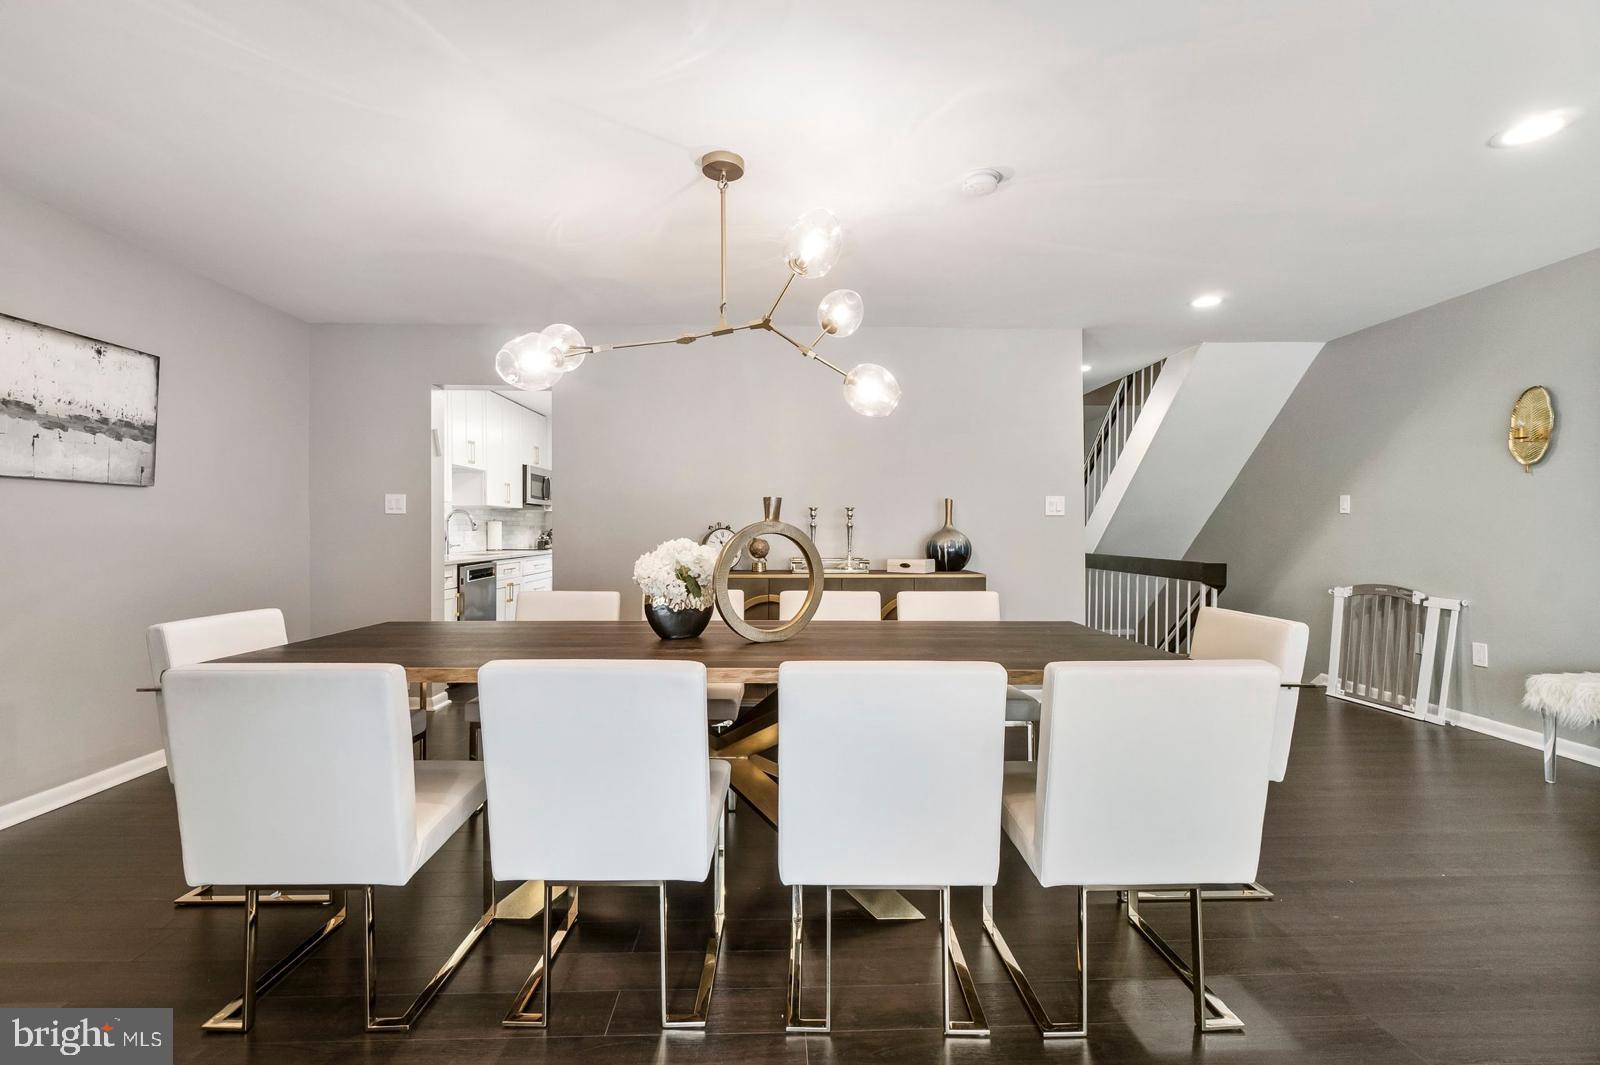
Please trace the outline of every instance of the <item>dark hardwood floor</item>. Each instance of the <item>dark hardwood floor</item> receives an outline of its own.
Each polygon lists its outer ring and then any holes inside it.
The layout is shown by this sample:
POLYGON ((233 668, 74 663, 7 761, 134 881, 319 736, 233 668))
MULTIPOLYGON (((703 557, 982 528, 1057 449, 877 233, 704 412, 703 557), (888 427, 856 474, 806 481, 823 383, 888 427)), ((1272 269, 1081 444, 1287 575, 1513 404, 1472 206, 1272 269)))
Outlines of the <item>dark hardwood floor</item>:
MULTIPOLYGON (((178 1062, 458 1062, 515 1061, 791 1063, 1052 1062, 1600 1062, 1600 770, 1564 760, 1559 786, 1544 785, 1537 752, 1457 729, 1433 727, 1306 695, 1287 781, 1271 789, 1261 879, 1280 894, 1272 903, 1211 903, 1206 910, 1211 985, 1247 1022, 1245 1033, 1193 1036, 1188 992, 1100 895, 1091 911, 1091 1035, 1087 1043, 1042 1043, 977 922, 977 891, 958 890, 956 922, 996 1033, 988 1040, 946 1041, 939 1035, 937 924, 872 922, 840 895, 835 922, 835 1035, 790 1038, 782 1034, 788 895, 776 880, 775 833, 747 810, 730 822, 729 928, 707 1034, 658 1032, 655 901, 651 890, 584 888, 579 926, 555 967, 553 1025, 549 1033, 500 1029, 498 1023, 537 955, 537 931, 514 925, 493 928, 413 1034, 368 1036, 362 1031, 360 914, 263 1002, 251 1036, 202 1035, 197 1025, 238 991, 242 933, 239 909, 175 909, 170 901, 184 886, 169 782, 160 772, 0 833, 0 1001, 8 1005, 173 1006, 178 1062)), ((378 938, 386 1009, 412 996, 477 914, 479 838, 471 826, 450 842, 407 889, 379 891, 378 938)), ((1007 937, 1052 1007, 1065 1014, 1072 999, 1071 890, 1041 891, 1007 843, 996 905, 1007 937)), ((689 884, 672 889, 671 970, 681 1003, 692 994, 706 928, 705 890, 689 884)), ((274 960, 311 928, 323 910, 285 906, 263 910, 262 959, 274 960)), ((434 715, 430 742, 434 756, 460 756, 465 729, 456 710, 434 715)), ((1183 905, 1145 908, 1179 948, 1186 947, 1183 905)))

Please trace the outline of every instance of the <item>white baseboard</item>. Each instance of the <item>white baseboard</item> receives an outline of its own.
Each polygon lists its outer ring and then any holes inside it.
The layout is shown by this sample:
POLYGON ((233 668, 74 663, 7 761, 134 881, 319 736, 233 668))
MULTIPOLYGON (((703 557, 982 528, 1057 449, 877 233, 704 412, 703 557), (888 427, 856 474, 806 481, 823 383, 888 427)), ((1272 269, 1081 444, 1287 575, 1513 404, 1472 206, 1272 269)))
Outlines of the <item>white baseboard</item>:
MULTIPOLYGON (((1543 750, 1543 738, 1540 731, 1515 725, 1451 708, 1445 711, 1444 719, 1446 723, 1527 747, 1543 750)), ((1600 767, 1600 748, 1558 737, 1557 756, 1571 759, 1584 764, 1600 767)), ((1328 680, 1327 673, 1317 675, 1312 683, 1326 685, 1328 680)))
MULTIPOLYGON (((1543 737, 1539 731, 1456 710, 1449 710, 1445 719, 1451 724, 1533 749, 1543 749, 1543 737)), ((1600 748, 1557 737, 1557 755, 1585 764, 1600 767, 1600 748)))
POLYGON ((164 750, 156 751, 0 806, 0 831, 62 807, 163 767, 166 763, 164 750))

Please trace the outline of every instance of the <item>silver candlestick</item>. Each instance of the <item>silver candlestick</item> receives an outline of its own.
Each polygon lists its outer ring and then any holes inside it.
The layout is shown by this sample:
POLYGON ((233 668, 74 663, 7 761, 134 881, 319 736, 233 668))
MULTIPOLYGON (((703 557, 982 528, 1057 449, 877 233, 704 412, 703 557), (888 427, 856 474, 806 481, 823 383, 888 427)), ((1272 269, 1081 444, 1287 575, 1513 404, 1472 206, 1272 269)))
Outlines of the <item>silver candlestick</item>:
POLYGON ((814 545, 816 541, 818 506, 809 506, 809 535, 814 545))
POLYGON ((854 506, 845 506, 847 537, 845 563, 846 569, 851 568, 853 557, 853 548, 854 506))

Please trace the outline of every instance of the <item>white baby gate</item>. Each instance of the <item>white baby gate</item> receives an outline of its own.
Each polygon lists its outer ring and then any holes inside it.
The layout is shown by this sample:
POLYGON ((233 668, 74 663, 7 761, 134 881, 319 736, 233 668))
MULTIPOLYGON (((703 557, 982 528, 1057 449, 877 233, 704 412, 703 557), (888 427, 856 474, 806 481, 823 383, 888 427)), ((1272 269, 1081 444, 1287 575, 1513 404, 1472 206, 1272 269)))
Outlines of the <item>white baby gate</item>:
POLYGON ((1329 589, 1333 602, 1327 693, 1338 698, 1435 723, 1446 722, 1460 611, 1467 602, 1390 585, 1364 584, 1329 589))

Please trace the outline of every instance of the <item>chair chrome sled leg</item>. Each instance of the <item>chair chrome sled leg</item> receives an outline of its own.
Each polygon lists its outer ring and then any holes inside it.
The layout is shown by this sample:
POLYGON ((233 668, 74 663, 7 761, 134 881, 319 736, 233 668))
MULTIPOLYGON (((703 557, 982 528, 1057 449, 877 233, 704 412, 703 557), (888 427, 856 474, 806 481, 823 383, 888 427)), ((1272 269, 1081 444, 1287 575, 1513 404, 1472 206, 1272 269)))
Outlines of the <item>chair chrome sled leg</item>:
POLYGON ((1228 1006, 1205 985, 1202 905, 1204 892, 1199 888, 1188 889, 1193 966, 1187 966, 1173 949, 1141 916, 1138 909, 1140 893, 1135 889, 1128 889, 1127 896, 1128 921, 1193 991, 1196 1032, 1244 1031, 1244 1023, 1228 1006))
MULTIPOLYGON (((191 889, 173 900, 174 906, 182 907, 195 906, 240 906, 245 904, 246 898, 244 894, 219 894, 215 892, 215 885, 203 884, 191 889)), ((289 893, 273 891, 258 892, 257 905, 331 905, 335 900, 330 892, 289 893)))
POLYGON ((701 974, 693 1007, 689 1013, 670 1013, 668 1007, 668 982, 667 963, 668 947, 667 900, 665 882, 658 884, 660 994, 661 1024, 664 1029, 705 1029, 715 982, 724 930, 726 885, 725 868, 725 842, 727 815, 724 808, 719 819, 717 842, 713 858, 712 878, 713 908, 713 929, 706 945, 701 974))
POLYGON ((986 885, 983 889, 982 913, 985 930, 1000 956, 1034 1022, 1045 1039, 1081 1039, 1087 1036, 1088 991, 1087 970, 1088 923, 1087 914, 1088 889, 1078 888, 1076 934, 1076 959, 1079 981, 1079 1000, 1078 1019, 1074 1022, 1052 1019, 1032 988, 1024 972, 999 930, 993 915, 993 888, 986 885))
POLYGON ((257 998, 268 992, 295 968, 343 924, 347 911, 343 903, 334 915, 258 978, 254 974, 257 948, 259 889, 246 887, 243 896, 245 916, 244 969, 244 992, 201 1025, 203 1030, 247 1034, 253 1025, 257 998))
MULTIPOLYGON (((1270 901, 1276 898, 1275 893, 1258 881, 1242 885, 1236 888, 1212 888, 1204 890, 1203 895, 1204 901, 1270 901)), ((1188 901, 1191 892, 1180 890, 1152 890, 1138 892, 1139 903, 1154 902, 1188 901)))
POLYGON ((494 920, 492 907, 481 915, 470 930, 403 1013, 391 1016, 379 1016, 377 1010, 377 979, 375 949, 374 892, 371 886, 364 887, 365 929, 366 1030, 370 1032, 405 1032, 410 1030, 433 1000, 455 973, 461 963, 484 932, 490 928, 494 920))
MULTIPOLYGON (((944 1035, 948 1037, 986 1037, 990 1031, 975 985, 950 919, 950 887, 940 887, 941 972, 941 1009, 944 1035), (969 1016, 966 1021, 952 1018, 949 978, 953 970, 969 1016)), ((824 886, 824 1009, 821 1018, 803 1016, 801 1005, 804 976, 804 898, 802 885, 791 886, 790 966, 784 1030, 791 1034, 831 1033, 831 990, 833 885, 824 886)))
POLYGON ((944 1035, 948 1037, 986 1037, 990 1035, 990 1029, 951 919, 951 887, 945 886, 940 889, 941 967, 941 999, 944 1035), (951 1016, 949 977, 952 968, 956 974, 958 987, 966 1004, 969 1020, 953 1020, 951 1016))
POLYGON ((785 1016, 785 1032, 795 1034, 831 1032, 831 953, 832 931, 832 886, 824 887, 825 910, 824 991, 824 1012, 821 1018, 810 1018, 803 1016, 801 1009, 804 958, 803 949, 803 887, 795 884, 791 889, 791 911, 789 977, 785 1016))
POLYGON ((541 915, 543 932, 542 953, 517 996, 512 1008, 501 1022, 503 1027, 518 1028, 546 1028, 548 1024, 550 998, 548 974, 550 966, 564 944, 578 917, 579 891, 576 885, 570 885, 567 892, 569 901, 560 925, 552 931, 553 886, 547 880, 542 882, 543 900, 541 915), (529 1010, 528 1006, 536 992, 540 994, 540 1008, 536 1011, 529 1010))

